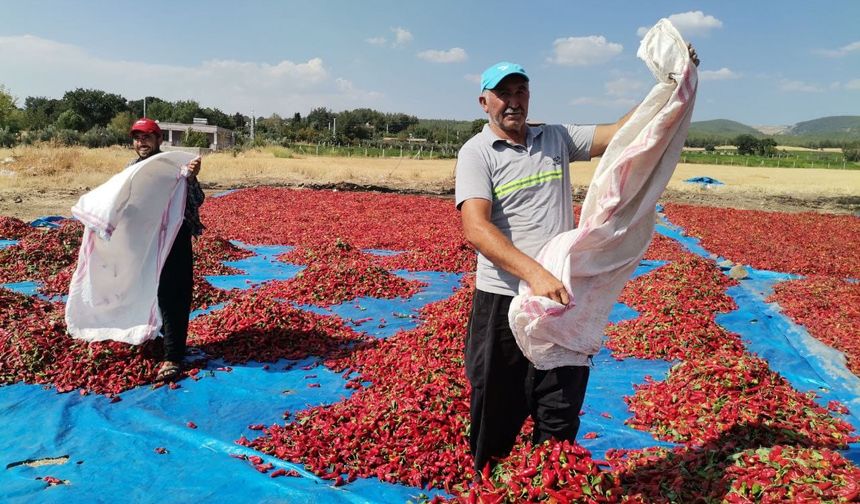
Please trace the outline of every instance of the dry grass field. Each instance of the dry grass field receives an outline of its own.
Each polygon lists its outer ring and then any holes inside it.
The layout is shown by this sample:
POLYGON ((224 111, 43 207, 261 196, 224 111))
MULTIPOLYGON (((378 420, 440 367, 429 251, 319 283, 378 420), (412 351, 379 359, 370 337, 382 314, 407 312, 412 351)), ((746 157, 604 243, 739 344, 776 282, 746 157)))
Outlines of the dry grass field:
MULTIPOLYGON (((447 195, 453 192, 454 160, 418 160, 409 158, 337 157, 293 155, 283 149, 261 149, 238 153, 216 153, 205 156, 200 179, 208 193, 234 188, 263 185, 360 188, 447 195)), ((679 164, 663 199, 705 205, 790 211, 811 210, 831 212, 856 212, 860 207, 860 171, 765 168, 679 164), (707 188, 682 182, 688 177, 706 176, 721 180, 725 185, 707 188)), ((119 171, 135 156, 132 150, 118 147, 100 149, 43 147, 0 148, 0 215, 13 216, 26 220, 45 215, 69 215, 69 209, 83 193, 100 184, 119 171)), ((573 164, 573 182, 577 198, 582 198, 598 161, 573 164)))

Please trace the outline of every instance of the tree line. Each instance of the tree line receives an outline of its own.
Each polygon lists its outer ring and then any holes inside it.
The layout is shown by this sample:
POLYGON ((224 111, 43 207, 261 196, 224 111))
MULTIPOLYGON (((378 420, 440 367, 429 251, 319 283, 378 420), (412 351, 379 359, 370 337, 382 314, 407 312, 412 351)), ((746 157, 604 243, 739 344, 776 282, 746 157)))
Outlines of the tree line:
MULTIPOLYGON (((169 101, 157 97, 129 100, 118 94, 92 89, 79 88, 65 93, 61 99, 28 96, 20 105, 4 86, 0 85, 0 146, 44 142, 95 147, 130 143, 128 132, 134 120, 144 116, 144 101, 147 116, 158 121, 191 124, 194 118, 205 118, 209 124, 234 130, 238 146, 287 145, 298 143, 326 143, 336 145, 370 145, 391 142, 421 141, 457 148, 486 122, 482 120, 470 121, 442 121, 420 120, 415 116, 402 113, 387 113, 365 108, 336 112, 324 107, 315 108, 304 117, 298 112, 289 118, 274 114, 268 117, 251 117, 240 113, 228 114, 216 108, 202 106, 194 100, 169 101)), ((204 138, 189 134, 186 143, 206 142, 204 138)))
MULTIPOLYGON (((438 145, 451 152, 456 152, 463 143, 486 124, 485 118, 467 121, 428 120, 404 113, 387 113, 365 108, 336 112, 324 107, 313 108, 305 117, 296 111, 290 118, 274 114, 267 117, 251 117, 240 113, 228 114, 216 108, 202 106, 195 100, 168 101, 157 97, 129 100, 118 94, 92 89, 79 88, 65 93, 61 99, 28 96, 20 105, 5 87, 0 83, 0 147, 43 142, 94 147, 130 144, 128 132, 134 120, 144 115, 144 102, 147 117, 164 122, 192 123, 194 118, 205 118, 208 123, 235 131, 237 147, 273 145, 290 146, 304 143, 349 146, 381 147, 416 142, 438 145)), ((739 154, 769 156, 776 154, 777 141, 773 138, 759 138, 745 133, 732 138, 701 136, 688 137, 685 146, 702 147, 707 151, 713 151, 717 145, 727 144, 736 145, 739 154)), ((826 139, 818 139, 805 146, 813 148, 842 147, 847 161, 860 161, 860 142, 833 142, 826 139)), ((183 144, 197 146, 208 146, 207 135, 188 132, 183 144)))
MULTIPOLYGON (((707 152, 714 152, 717 145, 732 145, 736 147, 738 155, 752 155, 770 157, 777 155, 777 146, 781 144, 776 139, 768 137, 758 138, 749 134, 742 134, 732 138, 702 137, 688 137, 685 143, 687 147, 703 148, 707 152)), ((815 142, 809 142, 799 146, 815 149, 832 148, 841 147, 845 161, 854 162, 860 161, 860 142, 834 142, 823 140, 815 142)))

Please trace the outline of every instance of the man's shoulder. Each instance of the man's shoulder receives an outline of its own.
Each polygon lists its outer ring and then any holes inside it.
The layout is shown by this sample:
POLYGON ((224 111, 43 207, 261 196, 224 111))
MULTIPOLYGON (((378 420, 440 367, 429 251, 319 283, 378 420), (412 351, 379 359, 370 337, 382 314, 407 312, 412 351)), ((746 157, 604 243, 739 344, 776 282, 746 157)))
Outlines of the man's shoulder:
POLYGON ((541 124, 535 127, 539 128, 543 133, 551 133, 555 134, 567 132, 569 125, 565 124, 541 124))
POLYGON ((485 148, 492 145, 496 139, 494 135, 488 135, 486 130, 481 130, 483 131, 478 132, 466 141, 461 148, 478 149, 485 148))
POLYGON ((491 158, 495 155, 492 141, 483 136, 479 133, 465 142, 458 152, 458 166, 462 162, 466 162, 470 165, 476 162, 486 163, 491 158))

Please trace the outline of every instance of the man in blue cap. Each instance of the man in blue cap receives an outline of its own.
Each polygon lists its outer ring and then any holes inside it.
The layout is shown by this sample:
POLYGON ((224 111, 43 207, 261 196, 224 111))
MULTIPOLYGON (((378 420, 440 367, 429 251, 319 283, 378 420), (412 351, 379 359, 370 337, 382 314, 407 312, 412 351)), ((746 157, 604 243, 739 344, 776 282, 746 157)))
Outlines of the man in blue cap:
MULTIPOLYGON (((495 460, 506 456, 513 446, 525 419, 531 416, 534 421, 533 442, 537 444, 551 438, 574 441, 579 427, 579 416, 589 376, 588 363, 545 370, 535 369, 520 351, 509 325, 508 309, 522 279, 526 281, 534 295, 544 296, 566 305, 570 298, 561 281, 533 259, 545 243, 555 236, 574 228, 569 163, 602 155, 615 134, 633 114, 633 110, 613 124, 589 125, 528 125, 529 78, 523 66, 509 62, 500 62, 486 69, 481 76, 481 93, 478 100, 489 120, 482 131, 466 142, 459 152, 456 169, 456 204, 461 213, 465 237, 478 251, 476 287, 466 343, 466 373, 472 387, 470 447, 478 473, 495 460)), ((698 65, 695 51, 689 47, 691 59, 698 65)))

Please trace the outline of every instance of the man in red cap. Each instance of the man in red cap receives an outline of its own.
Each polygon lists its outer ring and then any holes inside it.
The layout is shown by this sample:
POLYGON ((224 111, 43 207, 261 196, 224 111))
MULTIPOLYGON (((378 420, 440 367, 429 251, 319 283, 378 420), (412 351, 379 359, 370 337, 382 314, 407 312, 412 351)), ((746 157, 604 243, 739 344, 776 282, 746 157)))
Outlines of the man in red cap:
MULTIPOLYGON (((188 168, 186 205, 183 222, 161 271, 158 292, 158 300, 163 322, 162 329, 164 340, 164 360, 158 370, 156 381, 175 381, 180 375, 185 354, 193 285, 193 270, 192 237, 200 235, 204 229, 199 216, 199 208, 205 196, 196 177, 201 168, 201 159, 198 157, 189 163, 188 168)), ((129 166, 160 153, 162 133, 158 123, 148 118, 141 118, 132 125, 131 132, 134 150, 139 157, 129 163, 129 166)))

